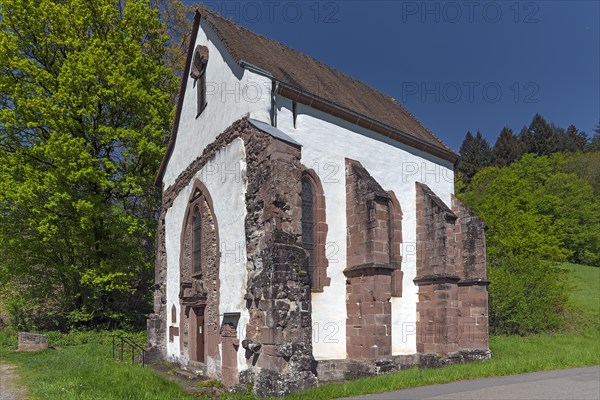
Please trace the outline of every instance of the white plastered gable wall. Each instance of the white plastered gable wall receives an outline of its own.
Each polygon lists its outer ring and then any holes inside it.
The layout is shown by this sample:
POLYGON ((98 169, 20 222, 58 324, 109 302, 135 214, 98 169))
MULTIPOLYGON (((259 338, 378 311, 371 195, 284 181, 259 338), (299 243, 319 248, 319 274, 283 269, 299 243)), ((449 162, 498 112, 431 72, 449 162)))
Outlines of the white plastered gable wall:
MULTIPOLYGON (((218 225, 221 257, 219 274, 220 282, 219 310, 221 322, 225 313, 241 313, 237 328, 241 338, 244 334, 249 318, 243 297, 246 290, 246 246, 245 225, 246 209, 245 198, 247 185, 246 176, 246 156, 243 140, 236 139, 217 153, 214 158, 202 168, 179 194, 165 215, 165 235, 167 258, 167 326, 180 327, 181 310, 179 297, 180 279, 180 245, 185 215, 193 186, 196 180, 202 181, 212 196, 214 217, 218 225), (172 324, 170 318, 172 305, 176 308, 177 322, 172 324)), ((188 76, 184 76, 186 88, 181 108, 180 120, 175 144, 164 174, 163 183, 165 189, 174 183, 176 179, 203 151, 212 142, 234 122, 246 116, 268 121, 271 101, 270 92, 271 80, 239 67, 213 32, 202 19, 194 45, 208 46, 209 58, 206 71, 207 93, 207 106, 197 118, 197 94, 194 80, 188 76)), ((171 342, 166 343, 167 353, 173 361, 187 362, 187 354, 181 354, 179 335, 171 342)), ((248 368, 241 346, 238 355, 238 371, 248 368)), ((220 365, 207 365, 208 375, 217 376, 220 365)))
POLYGON ((195 80, 188 76, 183 77, 186 81, 185 95, 182 103, 180 120, 175 145, 164 174, 163 181, 165 189, 174 183, 177 176, 189 166, 215 138, 234 122, 246 116, 268 122, 271 108, 271 80, 241 67, 236 63, 212 29, 201 19, 194 47, 198 45, 207 46, 209 55, 206 71, 206 109, 197 117, 197 100, 195 80))
POLYGON ((384 189, 394 191, 402 209, 402 270, 404 272, 402 298, 392 297, 392 355, 416 354, 416 309, 418 287, 413 283, 416 273, 416 196, 415 182, 425 183, 449 206, 454 188, 454 175, 451 163, 425 153, 348 122, 300 104, 297 105, 296 128, 293 123, 292 102, 278 95, 277 102, 278 108, 277 127, 302 145, 302 164, 316 172, 322 183, 326 204, 326 222, 328 226, 326 253, 329 262, 327 274, 331 279, 331 285, 325 287, 322 293, 312 293, 313 353, 317 360, 346 359, 346 279, 342 271, 346 268, 346 212, 345 157, 359 161, 384 189))

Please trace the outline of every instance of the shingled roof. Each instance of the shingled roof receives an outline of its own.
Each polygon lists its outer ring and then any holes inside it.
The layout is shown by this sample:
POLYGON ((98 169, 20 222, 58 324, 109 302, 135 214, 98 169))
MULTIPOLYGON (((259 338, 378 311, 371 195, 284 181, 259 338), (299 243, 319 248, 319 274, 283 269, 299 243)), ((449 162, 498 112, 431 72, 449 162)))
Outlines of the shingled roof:
POLYGON ((233 22, 205 9, 199 9, 199 11, 223 43, 234 59, 239 63, 244 61, 269 72, 277 80, 322 98, 330 102, 380 122, 393 128, 417 137, 434 146, 439 147, 453 153, 451 149, 425 127, 396 100, 345 74, 287 46, 237 25, 233 22))
MULTIPOLYGON (((299 95, 294 99, 378 132, 397 140, 455 163, 459 155, 426 128, 394 98, 387 96, 371 87, 318 61, 313 58, 273 40, 242 27, 203 7, 197 9, 192 37, 196 35, 200 19, 204 19, 222 42, 232 57, 239 65, 256 67, 269 74, 287 89, 279 92, 287 97, 294 91, 299 95), (321 106, 316 106, 319 101, 321 106)), ((179 119, 180 105, 178 105, 173 133, 163 164, 170 155, 179 119)), ((190 43, 184 81, 188 71, 194 43, 190 43)), ((161 180, 165 165, 162 164, 157 181, 161 180)), ((182 82, 180 102, 185 88, 182 82)))

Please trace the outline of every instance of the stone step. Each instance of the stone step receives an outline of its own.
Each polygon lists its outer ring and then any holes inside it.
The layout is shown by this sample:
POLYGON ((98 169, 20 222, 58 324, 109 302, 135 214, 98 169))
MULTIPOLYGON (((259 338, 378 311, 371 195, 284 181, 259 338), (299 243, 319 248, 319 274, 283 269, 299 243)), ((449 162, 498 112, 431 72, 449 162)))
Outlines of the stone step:
POLYGON ((206 374, 206 365, 203 363, 198 362, 194 361, 188 361, 187 365, 183 366, 182 369, 183 369, 194 374, 198 377, 204 377, 206 374))
POLYGON ((185 370, 181 369, 177 369, 173 371, 174 374, 179 376, 185 379, 192 380, 197 380, 199 377, 200 376, 190 371, 185 370))

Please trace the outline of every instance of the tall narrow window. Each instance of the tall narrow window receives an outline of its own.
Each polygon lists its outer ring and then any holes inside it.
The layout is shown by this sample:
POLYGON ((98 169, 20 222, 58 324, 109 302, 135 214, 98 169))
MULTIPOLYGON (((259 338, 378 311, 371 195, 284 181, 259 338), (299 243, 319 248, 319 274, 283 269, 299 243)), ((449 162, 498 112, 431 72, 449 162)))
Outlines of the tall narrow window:
POLYGON ((325 286, 329 286, 331 280, 327 275, 328 260, 326 254, 326 240, 328 227, 326 221, 325 198, 323 188, 317 175, 312 169, 304 169, 302 173, 301 184, 301 217, 302 237, 303 247, 307 253, 306 268, 310 286, 312 291, 318 292, 322 292, 325 286))
POLYGON ((195 49, 190 72, 190 75, 195 81, 197 93, 197 116, 201 114, 207 104, 206 97, 206 69, 208 61, 208 47, 199 45, 195 49))
POLYGON ((203 66, 201 75, 196 84, 197 84, 197 115, 200 115, 206 106, 206 72, 205 74, 206 67, 205 63, 203 66))
POLYGON ((313 189, 308 179, 302 179, 302 189, 301 193, 302 215, 301 219, 302 231, 302 240, 304 248, 308 254, 308 262, 307 271, 311 287, 313 287, 315 264, 315 259, 314 224, 314 202, 313 189))
POLYGON ((193 271, 195 273, 199 273, 202 271, 201 264, 202 230, 201 223, 201 215, 199 207, 195 207, 194 211, 193 220, 193 234, 192 241, 193 251, 192 255, 193 271))

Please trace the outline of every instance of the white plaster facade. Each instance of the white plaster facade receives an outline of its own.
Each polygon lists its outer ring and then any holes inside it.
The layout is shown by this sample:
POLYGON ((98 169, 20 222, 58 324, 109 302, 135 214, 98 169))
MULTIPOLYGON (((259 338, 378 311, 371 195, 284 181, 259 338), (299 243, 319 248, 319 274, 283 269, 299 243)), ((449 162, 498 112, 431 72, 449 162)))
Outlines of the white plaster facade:
POLYGON ((239 66, 229 54, 214 32, 207 25, 205 21, 201 21, 195 44, 208 47, 210 60, 207 65, 207 109, 197 117, 195 80, 188 76, 184 77, 186 87, 181 110, 181 115, 176 141, 162 180, 165 188, 173 184, 178 175, 221 133, 235 121, 245 116, 263 120, 268 119, 271 105, 271 80, 239 66))
MULTIPOLYGON (((234 122, 246 116, 271 124, 272 104, 276 106, 277 128, 302 145, 302 164, 316 172, 324 189, 328 229, 326 253, 329 263, 327 274, 332 282, 322 292, 312 294, 313 354, 316 360, 346 359, 346 280, 343 271, 346 267, 346 212, 345 157, 359 161, 384 189, 394 191, 402 209, 402 269, 404 273, 402 297, 392 298, 392 354, 416 354, 417 286, 412 282, 416 275, 416 237, 415 182, 425 183, 448 205, 453 191, 453 165, 449 162, 354 124, 301 104, 297 105, 297 115, 295 127, 291 101, 277 94, 274 104, 271 93, 272 79, 238 65, 209 26, 202 19, 194 44, 209 47, 209 60, 207 67, 207 108, 197 117, 195 81, 188 76, 184 76, 186 88, 180 111, 180 120, 175 143, 162 177, 163 188, 167 188, 174 184, 179 174, 191 164, 215 138, 234 122)), ((248 319, 248 312, 245 307, 246 269, 245 195, 247 190, 245 149, 242 139, 237 139, 224 148, 198 173, 179 194, 165 215, 167 264, 167 310, 175 306, 180 317, 179 291, 181 238, 186 209, 195 178, 201 180, 210 192, 218 225, 220 242, 220 313, 240 313, 238 331, 242 340, 248 319)), ((186 362, 187 356, 181 354, 179 339, 165 344, 170 359, 186 362)), ((238 371, 248 368, 243 349, 240 345, 238 353, 238 371)), ((219 365, 208 366, 208 371, 218 375, 219 365)))
POLYGON ((329 228, 327 238, 328 275, 332 284, 321 293, 313 293, 314 357, 318 359, 346 359, 346 314, 340 310, 346 310, 346 289, 343 271, 346 267, 346 193, 344 159, 349 158, 360 162, 385 190, 393 190, 401 206, 403 215, 402 223, 403 245, 400 251, 403 257, 402 268, 404 272, 402 298, 392 297, 392 350, 394 355, 416 353, 416 307, 418 287, 413 283, 416 273, 416 239, 415 182, 425 183, 443 200, 449 205, 454 186, 453 166, 448 162, 424 153, 376 133, 300 104, 297 109, 296 127, 294 129, 291 101, 280 97, 276 100, 278 107, 277 127, 302 145, 302 161, 305 166, 314 170, 320 177, 326 200, 326 217, 329 228))
MULTIPOLYGON (((166 215, 166 244, 168 268, 167 273, 167 303, 169 311, 174 304, 177 310, 178 322, 170 325, 179 327, 181 311, 179 298, 180 278, 180 268, 179 264, 181 247, 180 240, 191 190, 196 179, 202 181, 211 194, 214 206, 214 216, 219 227, 220 247, 221 254, 219 276, 221 282, 219 304, 221 319, 223 314, 240 312, 238 329, 243 332, 248 321, 248 313, 244 306, 244 296, 246 284, 246 256, 244 219, 246 215, 245 198, 246 189, 245 174, 245 151, 242 139, 238 139, 219 151, 213 161, 200 170, 176 199, 166 215)), ((187 354, 181 354, 179 339, 167 343, 167 352, 171 359, 187 363, 187 354)), ((239 352, 238 365, 241 371, 246 364, 243 352, 239 352)), ((213 370, 216 375, 216 367, 207 366, 209 373, 213 370)))

